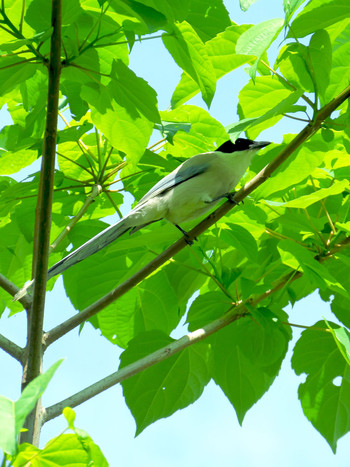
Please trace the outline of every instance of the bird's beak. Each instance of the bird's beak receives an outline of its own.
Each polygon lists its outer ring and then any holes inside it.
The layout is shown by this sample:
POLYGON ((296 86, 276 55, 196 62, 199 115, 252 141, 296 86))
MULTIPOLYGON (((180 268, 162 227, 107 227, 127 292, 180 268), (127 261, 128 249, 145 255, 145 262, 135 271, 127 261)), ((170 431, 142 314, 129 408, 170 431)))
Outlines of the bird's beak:
POLYGON ((260 141, 262 142, 254 141, 249 147, 249 149, 257 149, 265 147, 270 144, 271 144, 271 142, 265 141, 260 141))

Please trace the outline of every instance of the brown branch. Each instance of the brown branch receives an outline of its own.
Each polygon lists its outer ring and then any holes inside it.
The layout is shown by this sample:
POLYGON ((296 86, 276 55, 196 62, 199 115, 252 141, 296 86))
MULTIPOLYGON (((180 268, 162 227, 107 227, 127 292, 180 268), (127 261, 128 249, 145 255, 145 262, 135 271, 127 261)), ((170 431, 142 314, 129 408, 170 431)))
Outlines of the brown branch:
POLYGON ((0 349, 2 349, 11 356, 21 363, 22 363, 24 349, 23 349, 12 341, 1 334, 0 335, 0 349))
MULTIPOLYGON (((188 239, 181 238, 130 278, 103 297, 82 311, 46 333, 43 337, 45 348, 53 342, 90 318, 123 295, 143 280, 186 246, 188 240, 193 240, 213 225, 221 218, 229 212, 234 206, 231 201, 227 201, 189 232, 188 239)), ((315 121, 309 123, 281 152, 275 159, 268 164, 234 196, 234 200, 237 204, 241 201, 269 178, 272 174, 282 163, 288 159, 294 151, 320 128, 324 119, 328 117, 336 108, 350 96, 350 85, 347 88, 328 104, 320 110, 316 117, 315 121)))
MULTIPOLYGON (((7 279, 4 275, 0 274, 0 287, 1 287, 12 296, 14 297, 19 291, 20 290, 17 286, 7 279)), ((27 295, 28 296, 23 296, 19 301, 26 310, 29 311, 31 307, 32 301, 32 300, 31 296, 27 295)))
MULTIPOLYGON (((53 28, 50 47, 50 57, 48 69, 49 76, 48 87, 47 116, 43 147, 43 154, 37 205, 36 209, 34 254, 33 261, 33 268, 35 280, 32 310, 29 316, 28 325, 27 354, 27 360, 24 367, 23 380, 22 384, 23 388, 41 372, 43 351, 42 340, 45 299, 47 276, 49 252, 52 207, 57 131, 58 105, 59 101, 59 87, 61 67, 61 0, 52 0, 51 24, 53 28)), ((28 431, 24 433, 21 442, 25 441, 38 445, 41 423, 39 403, 26 420, 26 427, 28 431)))
POLYGON ((73 395, 49 407, 45 410, 44 423, 61 414, 64 407, 68 406, 73 407, 77 406, 109 388, 155 364, 166 359, 199 341, 203 340, 235 321, 249 315, 249 311, 245 305, 255 306, 260 302, 279 290, 284 287, 285 283, 289 283, 301 277, 303 273, 293 271, 276 283, 275 287, 264 293, 254 299, 249 299, 236 305, 232 305, 225 314, 202 328, 188 334, 164 347, 129 365, 108 376, 73 395))
MULTIPOLYGON (((303 272, 293 270, 274 283, 273 287, 257 297, 248 299, 236 305, 232 305, 225 314, 202 328, 190 333, 162 348, 104 378, 97 382, 69 397, 47 408, 44 415, 44 423, 60 415, 65 406, 75 407, 88 400, 107 389, 157 363, 166 359, 199 341, 203 340, 223 328, 235 321, 249 315, 249 308, 246 306, 254 307, 291 283, 303 277, 303 272)), ((333 249, 333 254, 342 249, 350 246, 350 237, 347 237, 333 249)), ((324 332, 324 329, 312 326, 305 326, 287 322, 281 322, 286 325, 303 328, 310 328, 324 332)), ((321 258, 314 257, 320 262, 330 259, 333 255, 329 254, 321 258)))

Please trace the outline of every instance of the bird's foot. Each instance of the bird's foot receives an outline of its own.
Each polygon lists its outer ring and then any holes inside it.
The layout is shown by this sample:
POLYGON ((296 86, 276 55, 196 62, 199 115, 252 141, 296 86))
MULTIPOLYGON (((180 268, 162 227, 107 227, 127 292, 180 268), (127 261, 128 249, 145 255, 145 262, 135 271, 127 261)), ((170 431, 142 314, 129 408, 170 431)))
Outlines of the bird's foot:
POLYGON ((214 203, 214 202, 218 201, 223 198, 227 198, 228 201, 235 205, 236 205, 240 204, 234 199, 236 192, 232 192, 234 193, 226 193, 219 196, 215 198, 210 201, 205 201, 205 203, 210 204, 214 203))
POLYGON ((197 238, 195 238, 192 240, 187 232, 178 225, 176 224, 174 224, 181 232, 184 236, 186 242, 189 246, 193 245, 195 239, 196 242, 197 240, 197 238))

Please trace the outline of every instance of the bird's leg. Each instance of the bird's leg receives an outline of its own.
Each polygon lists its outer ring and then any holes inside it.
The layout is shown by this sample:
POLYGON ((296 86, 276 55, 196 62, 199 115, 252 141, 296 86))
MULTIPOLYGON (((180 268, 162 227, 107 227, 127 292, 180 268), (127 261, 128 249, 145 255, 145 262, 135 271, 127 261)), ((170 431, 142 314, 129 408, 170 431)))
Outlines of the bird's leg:
MULTIPOLYGON (((177 224, 174 224, 176 228, 180 230, 180 231, 184 236, 186 242, 189 246, 193 245, 193 240, 192 241, 189 237, 189 234, 177 224)), ((196 237, 194 240, 197 240, 196 237)))
POLYGON ((236 193, 237 192, 232 192, 234 193, 226 193, 219 196, 210 201, 206 201, 206 203, 210 204, 215 202, 223 198, 227 198, 227 200, 233 204, 237 205, 240 204, 236 201, 235 201, 234 197, 236 193))

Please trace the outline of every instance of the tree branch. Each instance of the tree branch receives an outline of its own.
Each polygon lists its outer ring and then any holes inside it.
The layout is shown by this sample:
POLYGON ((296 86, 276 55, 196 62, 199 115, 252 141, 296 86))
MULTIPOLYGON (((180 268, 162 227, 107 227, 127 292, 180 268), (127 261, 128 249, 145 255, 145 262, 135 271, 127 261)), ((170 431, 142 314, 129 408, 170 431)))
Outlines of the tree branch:
POLYGON ((2 349, 11 356, 21 363, 22 363, 24 349, 23 349, 16 344, 15 343, 4 336, 0 334, 0 348, 2 349))
MULTIPOLYGON (((187 240, 193 240, 213 225, 221 218, 229 212, 235 205, 230 201, 227 201, 191 230, 188 235, 188 239, 181 238, 130 278, 103 297, 82 311, 51 330, 43 335, 43 339, 45 348, 53 342, 84 322, 130 290, 181 250, 187 245, 187 240)), ((316 132, 321 127, 323 120, 329 116, 336 108, 350 96, 350 85, 347 88, 328 104, 320 110, 316 117, 315 121, 309 123, 281 152, 275 159, 268 164, 233 197, 237 204, 241 201, 269 178, 274 171, 303 143, 316 132)))
POLYGON ((254 299, 249 299, 236 305, 232 305, 225 314, 202 328, 188 334, 166 346, 127 366, 108 376, 73 395, 49 407, 45 410, 44 423, 61 414, 64 407, 68 406, 73 407, 77 406, 109 388, 155 364, 168 358, 193 344, 205 339, 211 335, 235 321, 249 315, 249 311, 245 305, 255 306, 263 300, 284 287, 285 283, 289 283, 301 277, 303 273, 292 271, 279 281, 273 288, 254 299))
MULTIPOLYGON (((274 286, 262 294, 254 298, 250 298, 236 305, 232 305, 225 314, 202 328, 188 334, 166 346, 127 366, 117 371, 71 396, 49 407, 45 410, 44 423, 60 415, 64 407, 75 407, 88 400, 107 389, 157 363, 166 359, 199 341, 203 340, 223 328, 235 321, 249 315, 249 310, 246 305, 254 307, 286 286, 299 279, 305 275, 300 271, 293 270, 274 283, 274 286)), ((320 262, 331 259, 333 254, 345 248, 350 247, 350 237, 346 237, 343 241, 338 243, 330 252, 321 258, 315 257, 316 260, 320 262)), ((282 322, 282 324, 304 328, 311 328, 324 331, 324 329, 312 326, 304 326, 287 322, 282 322)))
MULTIPOLYGON (((27 347, 27 360, 25 364, 22 384, 23 388, 41 372, 43 351, 42 339, 45 299, 49 252, 54 176, 57 132, 57 126, 59 95, 59 87, 61 67, 61 0, 52 0, 51 24, 53 28, 51 39, 50 51, 48 92, 46 125, 44 138, 42 163, 36 212, 34 253, 33 266, 35 280, 32 311, 29 316, 27 347)), ((24 433, 21 441, 31 442, 33 444, 38 444, 41 424, 41 419, 37 405, 27 419, 26 424, 28 431, 24 433)))
MULTIPOLYGON (((0 272, 0 287, 1 287, 13 297, 17 294, 20 289, 3 275, 0 272)), ((27 295, 18 300, 27 311, 30 311, 32 302, 32 300, 31 296, 27 295)))

